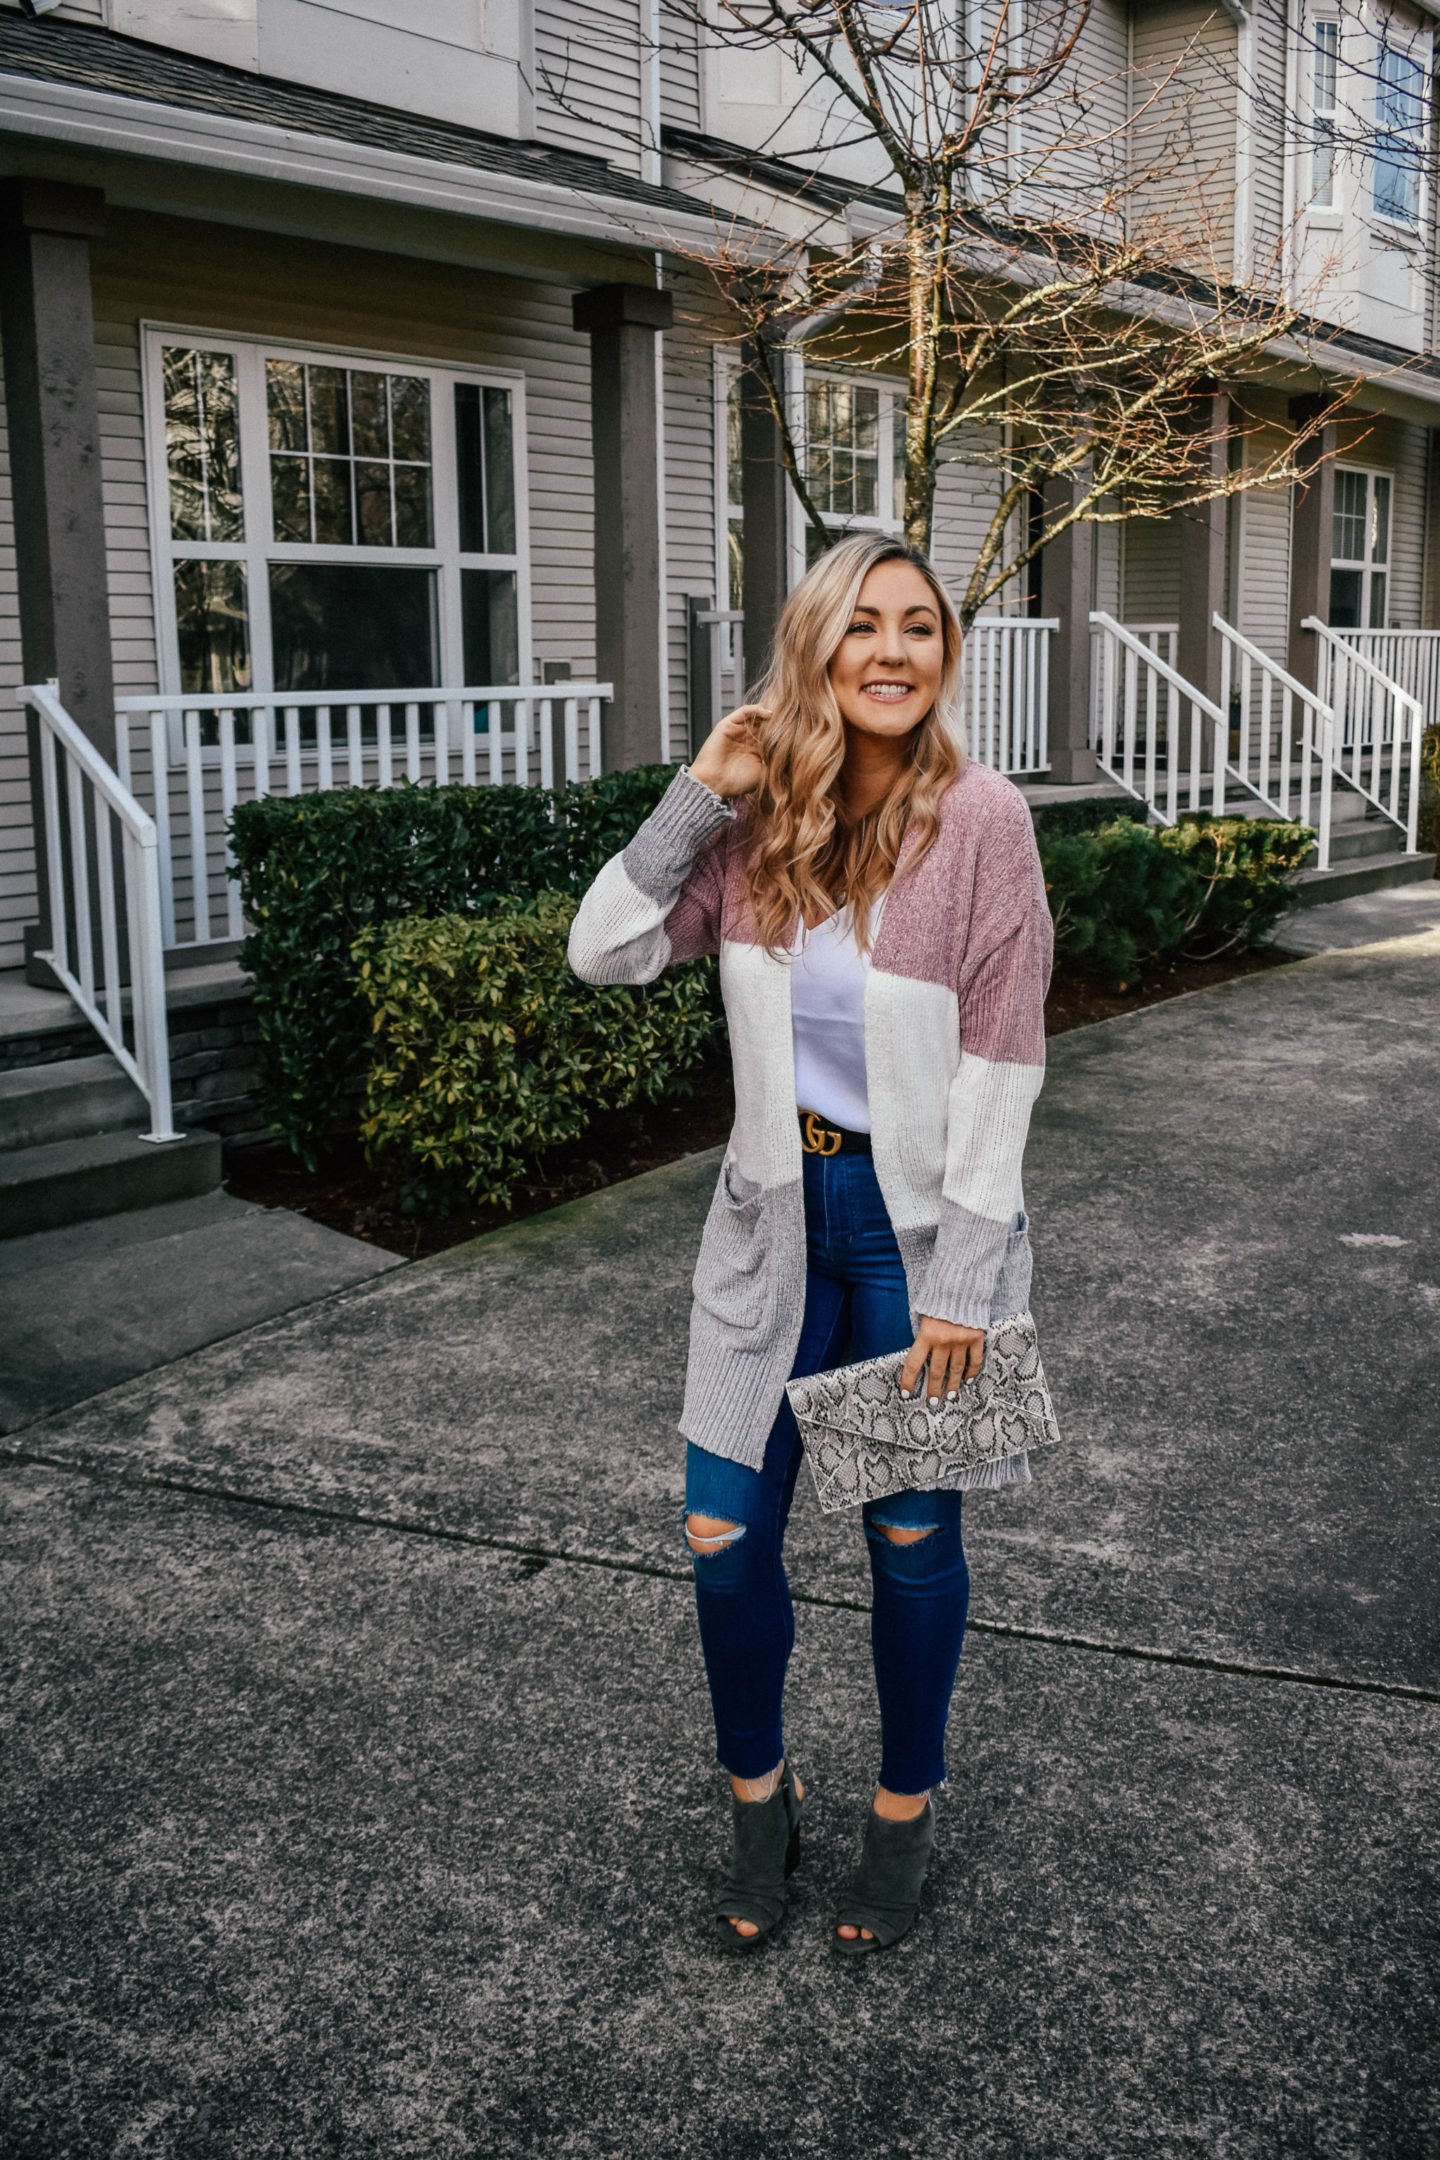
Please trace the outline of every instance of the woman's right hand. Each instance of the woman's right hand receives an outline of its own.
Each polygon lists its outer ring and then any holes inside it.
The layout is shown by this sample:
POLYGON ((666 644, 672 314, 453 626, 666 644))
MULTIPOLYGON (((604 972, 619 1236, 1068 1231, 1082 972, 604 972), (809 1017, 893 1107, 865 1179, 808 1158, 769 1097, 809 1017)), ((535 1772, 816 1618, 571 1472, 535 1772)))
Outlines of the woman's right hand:
POLYGON ((736 709, 718 723, 689 767, 692 776, 718 795, 728 798, 748 794, 760 786, 766 773, 758 742, 757 724, 768 716, 760 706, 748 705, 736 709))

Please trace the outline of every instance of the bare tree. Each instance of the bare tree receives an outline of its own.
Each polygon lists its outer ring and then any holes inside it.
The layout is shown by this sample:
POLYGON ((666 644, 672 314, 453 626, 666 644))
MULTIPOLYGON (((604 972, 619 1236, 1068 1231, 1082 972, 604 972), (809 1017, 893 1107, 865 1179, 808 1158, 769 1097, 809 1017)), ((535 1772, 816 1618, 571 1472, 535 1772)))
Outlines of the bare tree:
MULTIPOLYGON (((669 0, 700 36, 743 50, 776 50, 794 71, 798 112, 813 115, 813 162, 868 155, 876 185, 856 191, 865 232, 837 240, 834 208, 807 209, 804 186, 782 197, 764 157, 712 249, 680 249, 713 279, 748 368, 765 388, 788 477, 819 546, 837 537, 810 484, 802 427, 787 391, 786 355, 812 345, 829 361, 906 379, 903 526, 911 542, 929 548, 940 466, 958 455, 996 468, 993 510, 960 605, 966 626, 1069 525, 1154 518, 1221 496, 1291 481, 1312 466, 1320 433, 1347 401, 1347 386, 1332 387, 1287 438, 1254 455, 1244 401, 1257 382, 1296 383, 1325 339, 1299 301, 1283 234, 1238 276, 1232 253, 1234 191, 1231 147, 1213 144, 1193 52, 1125 86, 1093 57, 1091 0, 1041 0, 1021 24, 1018 0, 959 7, 947 0, 720 0, 713 16, 695 0, 669 0)), ((803 168, 792 114, 785 157, 803 168)))

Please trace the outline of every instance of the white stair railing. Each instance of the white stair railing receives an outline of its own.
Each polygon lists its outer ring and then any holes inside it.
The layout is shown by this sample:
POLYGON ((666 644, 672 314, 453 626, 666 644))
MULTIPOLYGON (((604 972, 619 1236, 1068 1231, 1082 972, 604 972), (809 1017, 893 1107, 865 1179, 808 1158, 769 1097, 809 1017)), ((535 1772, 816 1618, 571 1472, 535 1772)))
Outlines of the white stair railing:
POLYGON ((157 826, 61 705, 56 684, 23 687, 19 695, 37 718, 51 946, 36 956, 43 959, 147 1101, 152 1123, 142 1138, 159 1144, 185 1138, 173 1125, 165 996, 159 845, 157 826))
POLYGON ((601 712, 610 684, 560 684, 355 692, 129 696, 117 700, 118 758, 122 782, 153 805, 158 841, 163 938, 166 948, 193 948, 239 938, 244 930, 238 886, 229 876, 228 823, 239 802, 270 794, 291 796, 341 786, 390 787, 404 782, 552 785, 598 775, 601 769, 601 712))
POLYGON ((979 617, 972 624, 963 646, 962 685, 968 749, 978 763, 1008 774, 1033 774, 1049 768, 1048 723, 1049 640, 1058 627, 1058 619, 1026 617, 979 617))
POLYGON ((1316 826, 1316 867, 1329 869, 1334 781, 1337 775, 1335 710, 1324 693, 1304 685, 1272 657, 1215 613, 1211 624, 1221 638, 1222 703, 1236 747, 1231 767, 1250 790, 1283 817, 1316 826))
MULTIPOLYGON (((1175 665, 1179 623, 1146 623, 1128 622, 1122 627, 1149 651, 1171 666, 1175 665)), ((1098 749, 1101 706, 1100 670, 1106 643, 1102 635, 1092 632, 1090 656, 1089 746, 1098 749)))
POLYGON ((1230 777, 1226 722, 1222 710, 1133 630, 1101 610, 1090 616, 1095 642, 1092 739, 1101 767, 1164 822, 1172 825, 1183 811, 1223 814, 1230 777))
POLYGON ((1336 715, 1336 772, 1403 834, 1405 852, 1416 853, 1422 750, 1426 721, 1422 703, 1353 642, 1353 635, 1338 634, 1315 617, 1306 618, 1301 627, 1316 634, 1319 651, 1319 679, 1322 692, 1336 715))
POLYGON ((1094 733, 1098 759, 1103 769, 1167 824, 1184 812, 1224 815, 1232 789, 1271 814, 1316 825, 1318 865, 1329 868, 1331 807, 1333 719, 1328 707, 1217 615, 1212 621, 1222 640, 1222 691, 1219 705, 1112 617, 1097 611, 1090 618, 1099 635, 1094 733), (1238 727, 1233 684, 1240 681, 1238 727))

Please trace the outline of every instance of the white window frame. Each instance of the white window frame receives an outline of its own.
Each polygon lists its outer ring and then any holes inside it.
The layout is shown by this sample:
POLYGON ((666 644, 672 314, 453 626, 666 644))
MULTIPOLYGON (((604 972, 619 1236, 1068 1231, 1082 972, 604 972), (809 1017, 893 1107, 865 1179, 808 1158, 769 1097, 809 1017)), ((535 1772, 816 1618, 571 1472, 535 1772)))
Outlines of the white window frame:
MULTIPOLYGON (((878 477, 879 515, 853 515, 832 521, 837 532, 875 531, 899 534, 903 525, 903 506, 895 502, 895 427, 902 422, 907 391, 897 379, 833 365, 807 366, 798 355, 787 355, 787 393, 792 433, 802 465, 808 465, 805 388, 810 380, 827 379, 878 389, 880 396, 879 426, 881 446, 878 477)), ((729 391, 739 371, 739 362, 731 351, 714 349, 713 422, 715 572, 717 605, 728 605, 729 583, 728 538, 730 525, 744 526, 739 506, 730 506, 727 422, 729 391)), ((787 482, 788 548, 792 586, 804 574, 807 522, 795 491, 787 482)))
POLYGON ((1429 39, 1419 39, 1418 34, 1409 46, 1393 42, 1383 34, 1374 38, 1374 66, 1375 102, 1378 107, 1382 67, 1387 53, 1410 62, 1418 72, 1419 89, 1415 92, 1421 115, 1416 132, 1414 172, 1415 210, 1413 217, 1398 218, 1380 209, 1376 199, 1380 161, 1378 142, 1380 131, 1378 110, 1371 116, 1378 147, 1367 160, 1367 214, 1392 231, 1417 237, 1423 229, 1427 213, 1428 130, 1425 119, 1426 90, 1430 80, 1429 39), (1417 39, 1422 50, 1413 49, 1417 39))
POLYGON ((1309 95, 1311 127, 1309 209, 1332 212, 1337 206, 1340 107, 1339 102, 1341 26, 1339 15, 1316 15, 1309 17, 1309 95), (1320 103, 1320 85, 1323 33, 1333 33, 1333 44, 1325 55, 1333 72, 1328 103, 1320 103), (1327 170, 1323 184, 1317 182, 1317 172, 1323 155, 1327 170))
MULTIPOLYGON (((722 612, 730 607, 729 527, 744 525, 741 506, 729 504, 728 408, 730 392, 740 373, 738 358, 730 349, 713 348, 713 461, 715 568, 715 607, 722 612)), ((730 625, 723 625, 726 665, 733 661, 733 639, 730 625)))
POLYGON ((903 509, 897 513, 894 496, 895 439, 894 430, 897 404, 903 413, 905 393, 892 379, 874 375, 867 371, 822 364, 805 368, 801 384, 800 423, 796 445, 807 473, 809 464, 808 401, 804 395, 811 382, 830 381, 874 389, 879 393, 877 473, 878 512, 869 515, 853 514, 826 518, 826 523, 841 532, 898 532, 903 521, 903 509))
MULTIPOLYGON (((518 647, 522 681, 532 641, 525 377, 516 371, 431 361, 414 356, 145 322, 142 328, 142 397, 160 694, 180 694, 174 567, 184 559, 242 561, 246 566, 252 678, 249 696, 274 694, 268 571, 271 563, 289 562, 431 568, 436 571, 439 681, 435 690, 476 687, 464 684, 460 571, 468 569, 514 570, 517 584, 518 647), (431 461, 434 546, 425 549, 274 541, 265 363, 268 357, 421 376, 431 382, 431 461), (229 354, 235 360, 245 540, 238 542, 183 541, 172 538, 162 353, 165 346, 229 354), (462 384, 505 389, 511 394, 517 551, 512 555, 461 553, 453 389, 462 384)), ((326 700, 307 693, 305 703, 326 700)))
POLYGON ((1336 460, 1336 476, 1347 472, 1365 477, 1367 483, 1365 555, 1361 558, 1340 557, 1334 553, 1333 522, 1330 543, 1330 569, 1357 570, 1362 573, 1360 629, 1388 628, 1394 589, 1394 550, 1396 475, 1392 469, 1368 467, 1349 460, 1336 460), (1370 536, 1374 513, 1375 483, 1379 479, 1388 483, 1386 553, 1383 562, 1374 561, 1370 536), (1370 623, 1372 578, 1377 573, 1385 577, 1385 621, 1377 626, 1370 623))

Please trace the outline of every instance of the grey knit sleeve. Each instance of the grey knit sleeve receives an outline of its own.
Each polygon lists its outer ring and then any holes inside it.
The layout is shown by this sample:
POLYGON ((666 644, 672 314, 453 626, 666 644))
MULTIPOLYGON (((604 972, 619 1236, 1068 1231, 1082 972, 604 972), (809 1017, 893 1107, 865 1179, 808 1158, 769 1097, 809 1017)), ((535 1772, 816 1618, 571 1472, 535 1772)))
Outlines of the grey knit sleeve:
POLYGON ((622 852, 606 863, 585 895, 570 932, 569 962, 581 979, 594 983, 641 983, 653 980, 671 963, 718 950, 723 876, 714 851, 705 844, 736 816, 736 808, 681 768, 662 800, 622 852))

